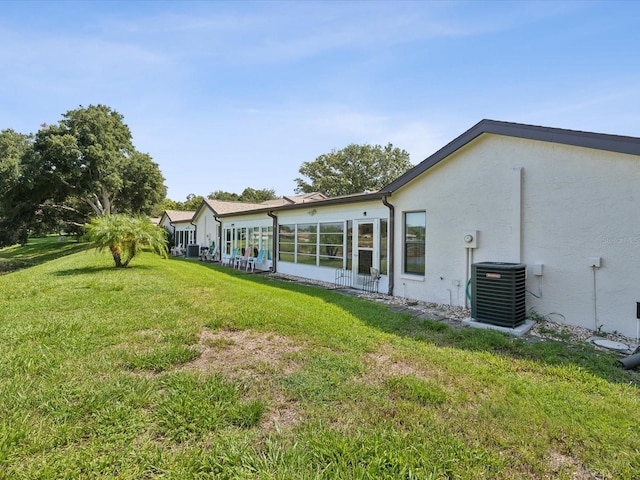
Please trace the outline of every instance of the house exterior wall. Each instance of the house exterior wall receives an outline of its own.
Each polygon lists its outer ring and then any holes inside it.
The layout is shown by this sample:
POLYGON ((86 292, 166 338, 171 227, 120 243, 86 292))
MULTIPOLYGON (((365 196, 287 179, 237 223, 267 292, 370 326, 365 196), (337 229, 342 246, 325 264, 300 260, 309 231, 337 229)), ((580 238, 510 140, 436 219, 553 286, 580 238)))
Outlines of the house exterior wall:
POLYGON ((219 224, 215 219, 214 215, 211 209, 207 208, 204 208, 199 211, 197 216, 192 220, 196 227, 196 231, 195 242, 202 247, 206 247, 210 246, 212 242, 219 243, 219 224))
POLYGON ((172 226, 169 218, 165 215, 163 215, 160 220, 159 225, 160 226, 172 232, 173 232, 173 226, 172 226))
POLYGON ((439 303, 465 305, 465 287, 472 262, 521 262, 528 265, 527 308, 533 308, 540 314, 555 314, 553 320, 588 328, 620 333, 632 337, 639 336, 635 302, 640 301, 640 224, 637 213, 640 202, 640 159, 635 156, 513 137, 484 134, 395 192, 389 199, 396 211, 395 246, 395 295, 439 303), (426 265, 424 276, 403 273, 404 212, 424 211, 426 215, 426 265), (477 231, 477 248, 469 250, 463 239, 465 234, 477 231), (592 257, 601 258, 601 268, 590 267, 592 257), (534 275, 535 265, 542 265, 542 276, 534 275))
MULTIPOLYGON (((388 222, 389 210, 380 200, 341 205, 325 206, 309 203, 308 208, 276 212, 279 225, 315 224, 339 222, 370 222, 376 225, 375 235, 379 235, 379 227, 381 219, 388 222)), ((336 268, 278 260, 276 270, 280 273, 331 283, 336 281, 336 268)), ((388 289, 388 274, 383 274, 380 279, 378 285, 378 291, 386 293, 388 289)), ((375 264, 378 265, 380 245, 377 245, 375 253, 376 257, 375 264)), ((357 249, 353 248, 353 255, 358 256, 357 249)), ((388 249, 385 245, 385 252, 388 259, 388 249)), ((376 244, 380 243, 376 237, 376 244)), ((346 257, 347 252, 343 252, 346 257)))
POLYGON ((176 244, 182 244, 183 247, 194 243, 196 230, 194 225, 189 222, 174 222, 172 225, 174 237, 176 244))

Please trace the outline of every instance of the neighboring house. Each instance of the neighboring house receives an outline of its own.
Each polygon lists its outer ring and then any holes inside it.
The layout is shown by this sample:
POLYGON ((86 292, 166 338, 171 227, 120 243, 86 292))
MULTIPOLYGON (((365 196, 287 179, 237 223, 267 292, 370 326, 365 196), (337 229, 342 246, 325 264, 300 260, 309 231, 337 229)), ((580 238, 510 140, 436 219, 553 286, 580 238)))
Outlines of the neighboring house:
POLYGON ((194 213, 193 211, 170 210, 166 210, 162 215, 158 224, 168 230, 171 234, 173 238, 173 243, 172 247, 180 246, 184 249, 188 245, 195 243, 195 226, 191 223, 194 213))
POLYGON ((387 266, 388 250, 387 239, 389 210, 382 202, 380 193, 342 196, 308 203, 291 204, 251 211, 234 213, 221 216, 223 228, 226 232, 240 226, 250 228, 265 228, 267 219, 270 230, 277 232, 277 244, 271 240, 265 245, 273 247, 270 256, 277 260, 270 265, 276 272, 327 282, 337 281, 343 285, 363 288, 371 278, 371 268, 382 274, 378 288, 386 291, 388 287, 387 266))
POLYGON ((640 322, 636 317, 640 280, 640 224, 637 213, 640 200, 640 138, 609 135, 484 120, 378 192, 319 200, 303 204, 262 205, 252 210, 218 214, 226 246, 252 245, 272 246, 273 270, 316 280, 331 281, 349 271, 351 286, 362 288, 372 267, 380 276, 378 289, 400 297, 463 306, 469 305, 466 290, 473 262, 525 263, 528 269, 526 306, 568 324, 639 337, 640 322), (269 236, 269 225, 276 236, 269 236))
POLYGON ((231 254, 233 248, 238 248, 243 254, 246 248, 251 248, 255 257, 261 248, 266 251, 265 260, 262 265, 257 265, 258 269, 267 270, 271 268, 273 245, 273 222, 264 212, 271 208, 279 206, 305 204, 328 197, 318 192, 294 196, 287 196, 277 199, 264 202, 259 204, 205 199, 198 208, 192 218, 192 222, 196 229, 195 240, 201 246, 209 246, 214 242, 219 248, 218 259, 231 254), (221 217, 228 215, 242 215, 247 212, 258 212, 242 218, 235 223, 227 223, 225 227, 221 229, 221 217))
POLYGON ((203 247, 208 247, 214 242, 218 248, 217 258, 219 259, 221 252, 224 253, 222 247, 222 231, 220 227, 219 215, 262 208, 261 204, 204 199, 193 216, 192 222, 196 229, 195 238, 197 243, 203 247))

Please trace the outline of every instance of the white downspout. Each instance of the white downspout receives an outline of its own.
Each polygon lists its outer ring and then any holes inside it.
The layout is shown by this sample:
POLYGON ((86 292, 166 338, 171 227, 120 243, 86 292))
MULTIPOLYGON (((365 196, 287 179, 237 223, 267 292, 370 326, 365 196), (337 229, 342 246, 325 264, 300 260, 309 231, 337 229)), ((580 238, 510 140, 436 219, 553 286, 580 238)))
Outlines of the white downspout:
POLYGON ((512 219, 511 223, 512 227, 513 254, 515 263, 521 263, 522 259, 522 234, 523 230, 522 215, 522 195, 523 173, 523 167, 513 167, 512 184, 512 219))

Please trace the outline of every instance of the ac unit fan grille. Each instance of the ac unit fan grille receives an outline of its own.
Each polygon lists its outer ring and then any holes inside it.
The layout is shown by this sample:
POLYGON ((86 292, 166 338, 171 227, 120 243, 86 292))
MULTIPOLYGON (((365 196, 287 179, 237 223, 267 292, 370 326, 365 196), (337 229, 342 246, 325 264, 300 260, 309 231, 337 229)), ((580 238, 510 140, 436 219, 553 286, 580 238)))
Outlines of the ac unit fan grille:
POLYGON ((524 323, 526 318, 526 265, 522 264, 493 262, 483 262, 472 265, 472 317, 477 321, 512 328, 524 323))

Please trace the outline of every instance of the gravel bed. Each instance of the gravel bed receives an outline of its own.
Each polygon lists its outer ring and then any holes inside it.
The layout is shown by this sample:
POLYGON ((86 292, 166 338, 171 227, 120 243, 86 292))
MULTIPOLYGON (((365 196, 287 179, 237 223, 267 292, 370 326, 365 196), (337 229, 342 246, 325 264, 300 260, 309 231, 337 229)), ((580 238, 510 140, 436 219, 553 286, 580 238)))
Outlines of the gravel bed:
MULTIPOLYGON (((339 287, 332 283, 316 281, 279 273, 269 275, 274 279, 308 285, 317 286, 331 290, 336 290, 359 298, 363 298, 386 304, 397 311, 406 311, 418 316, 423 316, 439 321, 443 321, 455 327, 462 327, 462 320, 472 317, 469 309, 450 305, 425 302, 377 293, 369 293, 354 289, 339 287)), ((636 351, 638 347, 638 340, 611 333, 598 332, 585 328, 555 322, 550 319, 537 320, 524 338, 532 339, 550 339, 574 343, 582 343, 590 341, 594 337, 600 337, 627 344, 630 348, 630 352, 636 351)))

